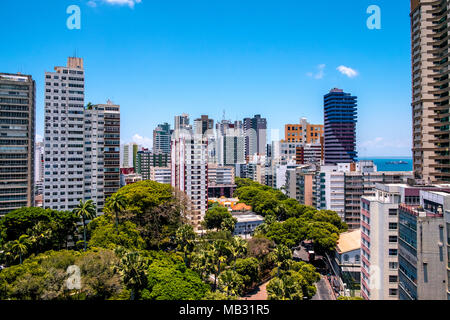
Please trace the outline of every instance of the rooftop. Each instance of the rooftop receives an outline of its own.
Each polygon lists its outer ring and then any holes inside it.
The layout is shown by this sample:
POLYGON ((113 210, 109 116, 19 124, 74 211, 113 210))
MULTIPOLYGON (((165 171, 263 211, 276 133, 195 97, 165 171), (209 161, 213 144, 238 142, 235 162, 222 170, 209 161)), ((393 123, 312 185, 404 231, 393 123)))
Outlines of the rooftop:
POLYGON ((358 228, 357 230, 355 230, 343 233, 340 236, 337 245, 337 251, 340 253, 344 253, 356 250, 361 248, 361 232, 358 228))

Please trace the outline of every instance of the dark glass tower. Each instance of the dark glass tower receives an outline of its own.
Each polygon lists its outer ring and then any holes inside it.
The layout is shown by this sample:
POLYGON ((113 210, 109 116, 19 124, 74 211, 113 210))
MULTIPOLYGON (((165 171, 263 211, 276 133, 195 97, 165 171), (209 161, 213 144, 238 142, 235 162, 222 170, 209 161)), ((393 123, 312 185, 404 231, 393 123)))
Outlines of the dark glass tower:
POLYGON ((334 88, 324 96, 324 156, 325 164, 347 163, 354 162, 357 156, 356 147, 356 133, 357 111, 357 98, 348 93, 343 92, 343 90, 334 88))

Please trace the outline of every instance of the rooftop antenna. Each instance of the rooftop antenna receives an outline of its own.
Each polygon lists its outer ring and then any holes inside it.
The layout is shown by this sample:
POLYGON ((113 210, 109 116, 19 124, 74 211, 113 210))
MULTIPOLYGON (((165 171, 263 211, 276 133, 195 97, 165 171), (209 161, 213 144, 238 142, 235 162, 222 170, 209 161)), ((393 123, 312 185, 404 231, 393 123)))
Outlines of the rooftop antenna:
POLYGON ((78 57, 77 56, 77 49, 74 49, 74 58, 78 57))
POLYGON ((225 115, 225 108, 223 111, 223 120, 224 122, 226 118, 225 115))

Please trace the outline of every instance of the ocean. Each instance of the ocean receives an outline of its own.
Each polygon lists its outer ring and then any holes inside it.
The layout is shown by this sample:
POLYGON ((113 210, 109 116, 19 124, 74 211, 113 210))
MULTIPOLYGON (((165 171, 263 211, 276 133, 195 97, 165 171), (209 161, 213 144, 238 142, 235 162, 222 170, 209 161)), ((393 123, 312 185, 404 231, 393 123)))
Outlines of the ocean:
POLYGON ((360 158, 357 160, 372 160, 377 167, 378 172, 379 171, 412 171, 413 169, 413 159, 411 158, 377 158, 373 157, 371 158, 360 158), (406 162, 406 164, 402 164, 398 163, 394 164, 389 162, 400 162, 398 161, 406 162))

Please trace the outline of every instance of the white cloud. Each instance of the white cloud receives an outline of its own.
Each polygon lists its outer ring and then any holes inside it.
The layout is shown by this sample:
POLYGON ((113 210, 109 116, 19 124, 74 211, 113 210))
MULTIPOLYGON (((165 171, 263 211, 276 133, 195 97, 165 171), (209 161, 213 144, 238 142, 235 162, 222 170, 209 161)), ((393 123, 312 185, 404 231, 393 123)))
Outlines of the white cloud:
POLYGON ((357 76, 358 74, 358 72, 352 68, 341 65, 336 69, 343 74, 349 77, 349 78, 353 78, 357 76))
POLYGON ((153 140, 154 139, 143 136, 136 134, 132 137, 133 142, 137 143, 137 144, 142 146, 146 148, 151 148, 153 144, 153 140))
POLYGON ((311 72, 309 72, 308 71, 307 76, 312 77, 319 80, 323 78, 324 76, 324 71, 326 66, 325 64, 321 64, 317 66, 318 72, 315 74, 311 72))
POLYGON ((41 135, 37 134, 36 133, 35 140, 37 142, 42 142, 43 141, 43 137, 41 135))
POLYGON ((142 0, 89 0, 87 4, 92 7, 96 7, 97 6, 97 2, 102 2, 107 4, 116 5, 127 5, 131 8, 134 8, 135 4, 138 4, 142 2, 142 0))

